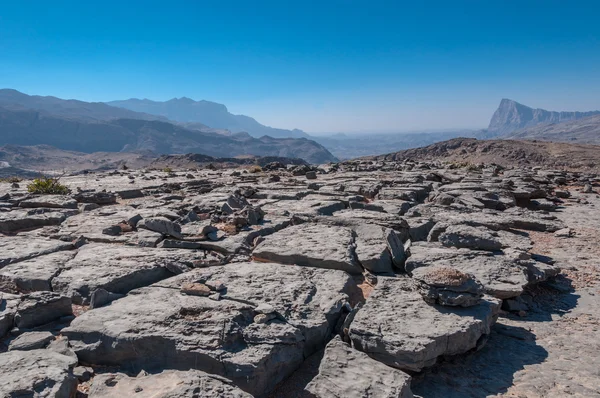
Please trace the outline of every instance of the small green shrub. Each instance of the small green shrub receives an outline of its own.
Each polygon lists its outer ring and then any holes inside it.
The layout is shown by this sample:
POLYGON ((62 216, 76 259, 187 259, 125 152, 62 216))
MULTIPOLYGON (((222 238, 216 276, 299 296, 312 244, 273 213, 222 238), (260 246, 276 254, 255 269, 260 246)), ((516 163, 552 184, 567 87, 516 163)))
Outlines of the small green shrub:
POLYGON ((53 194, 64 195, 69 193, 71 191, 64 185, 60 184, 59 179, 50 177, 42 177, 34 179, 27 187, 28 192, 36 194, 53 194))
POLYGON ((170 173, 169 174, 173 173, 173 172, 172 168, 168 167, 164 167, 162 171, 166 173, 170 173))

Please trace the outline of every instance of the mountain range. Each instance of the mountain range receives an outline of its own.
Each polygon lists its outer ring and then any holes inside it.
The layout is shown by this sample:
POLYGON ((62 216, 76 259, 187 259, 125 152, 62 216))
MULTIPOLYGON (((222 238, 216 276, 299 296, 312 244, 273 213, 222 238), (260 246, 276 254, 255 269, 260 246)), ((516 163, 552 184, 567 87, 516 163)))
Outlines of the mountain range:
POLYGON ((212 128, 197 122, 186 123, 181 125, 162 116, 133 111, 101 103, 92 103, 74 100, 64 100, 54 97, 30 96, 14 90, 0 90, 0 145, 8 144, 19 145, 51 145, 62 149, 85 152, 138 152, 143 151, 157 154, 198 153, 216 157, 232 157, 246 155, 262 156, 299 157, 311 163, 320 163, 337 160, 330 152, 321 145, 306 138, 275 138, 268 136, 257 138, 251 136, 247 133, 233 133, 212 128))
POLYGON ((251 117, 243 115, 235 115, 229 112, 225 105, 204 100, 196 101, 185 97, 181 97, 162 102, 145 99, 132 99, 108 102, 107 104, 113 106, 137 112, 161 116, 180 123, 200 123, 218 129, 225 129, 234 133, 241 132, 246 132, 255 137, 260 137, 266 135, 276 138, 309 138, 308 134, 298 129, 290 130, 280 129, 264 126, 251 117))

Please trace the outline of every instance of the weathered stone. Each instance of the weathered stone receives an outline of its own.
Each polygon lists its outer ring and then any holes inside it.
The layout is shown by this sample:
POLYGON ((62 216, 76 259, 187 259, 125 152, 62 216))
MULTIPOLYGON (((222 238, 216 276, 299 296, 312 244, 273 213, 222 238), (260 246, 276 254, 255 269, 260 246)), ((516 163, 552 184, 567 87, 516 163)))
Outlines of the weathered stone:
POLYGON ((38 397, 71 398, 76 394, 77 380, 71 372, 78 360, 47 350, 40 350, 22 351, 16 350, 0 354, 0 373, 2 382, 0 384, 0 397, 38 397))
POLYGON ((137 227, 142 228, 161 233, 165 235, 171 236, 177 239, 182 239, 183 237, 181 233, 181 226, 171 221, 166 218, 158 217, 152 218, 145 218, 138 222, 137 227))
POLYGON ((491 231, 481 227, 478 228, 465 225, 450 225, 444 232, 439 235, 438 240, 445 246, 449 247, 466 248, 480 250, 496 251, 502 248, 501 242, 495 237, 491 231))
POLYGON ((473 275, 484 287, 486 293, 498 298, 503 299, 517 296, 521 294, 524 288, 529 282, 526 267, 514 260, 503 255, 485 251, 477 251, 465 249, 446 248, 438 244, 429 243, 425 244, 419 242, 412 245, 410 249, 411 255, 407 260, 405 266, 406 271, 410 273, 417 268, 432 265, 450 266, 464 273, 473 275))
POLYGON ((121 365, 133 370, 162 368, 197 369, 231 378, 241 388, 253 394, 266 394, 298 367, 305 357, 324 344, 337 322, 352 286, 351 277, 340 271, 259 263, 238 263, 210 269, 211 279, 223 281, 227 286, 227 295, 217 302, 208 298, 181 294, 178 288, 184 283, 198 280, 206 270, 195 270, 152 286, 135 290, 109 306, 89 311, 79 316, 62 332, 69 340, 83 363, 95 365, 121 365), (265 324, 254 324, 255 308, 260 303, 270 303, 286 320, 273 320, 265 324))
POLYGON ((93 291, 90 297, 90 309, 93 309, 101 307, 111 302, 125 296, 123 294, 113 293, 106 290, 102 288, 100 288, 93 291))
POLYGON ((51 280, 66 266, 64 265, 76 255, 75 251, 61 251, 53 253, 39 256, 23 261, 10 264, 0 270, 0 291, 19 293, 37 291, 51 291, 51 280))
POLYGON ((211 289, 207 285, 200 283, 184 283, 181 287, 180 291, 184 294, 196 296, 208 296, 212 294, 211 289))
POLYGON ((405 370, 419 371, 436 363, 437 359, 442 356, 462 354, 476 348, 490 332, 490 328, 496 320, 500 302, 492 299, 484 299, 477 305, 469 308, 439 306, 426 303, 416 289, 414 282, 406 278, 396 278, 380 277, 377 286, 369 297, 363 308, 359 310, 350 326, 349 335, 355 348, 366 353, 371 357, 387 365, 405 370))
POLYGON ((254 258, 264 261, 271 261, 286 264, 293 264, 302 266, 343 270, 353 274, 359 274, 363 271, 354 258, 354 239, 350 228, 319 225, 309 223, 289 227, 269 236, 254 249, 253 254, 254 258))
POLYGON ((160 373, 135 377, 130 377, 121 373, 109 373, 98 375, 94 378, 88 397, 93 398, 133 397, 138 395, 146 397, 163 398, 251 398, 251 395, 246 393, 232 385, 230 381, 225 378, 195 370, 182 371, 172 370, 166 370, 160 373))
POLYGON ((438 266, 419 267, 413 270, 411 276, 419 282, 419 290, 425 301, 442 305, 468 307, 478 304, 484 292, 484 287, 470 275, 463 273, 452 267, 438 266))
POLYGON ((25 329, 43 325, 56 320, 64 316, 72 315, 71 299, 58 293, 52 292, 41 291, 27 294, 22 297, 14 317, 14 323, 17 328, 21 329, 25 329))
POLYGON ((54 336, 49 332, 27 332, 22 334, 10 342, 8 349, 9 351, 18 350, 26 351, 31 350, 44 348, 50 341, 54 340, 54 336))
POLYGON ((72 244, 65 242, 40 238, 27 238, 27 244, 23 244, 24 240, 21 236, 14 236, 10 237, 4 236, 0 240, 0 268, 12 263, 15 263, 63 250, 67 250, 72 248, 72 244))
POLYGON ((371 358, 366 354, 351 347, 342 341, 338 336, 331 341, 327 346, 319 367, 319 373, 306 387, 307 391, 317 398, 361 398, 366 397, 389 398, 413 398, 410 388, 411 377, 398 369, 391 368, 371 358))
MULTIPOLYGON (((73 211, 78 212, 75 210, 67 210, 36 213, 34 208, 32 213, 25 211, 0 212, 0 233, 12 233, 14 232, 47 226, 53 226, 61 224, 67 217, 71 215, 73 211)), ((40 211, 44 209, 36 209, 40 211)))
POLYGON ((41 195, 39 196, 35 196, 29 199, 24 200, 19 203, 19 206, 23 208, 58 208, 73 209, 77 209, 77 201, 67 196, 55 195, 41 195))
POLYGON ((192 266, 197 257, 193 251, 169 249, 159 249, 149 250, 139 247, 102 244, 87 244, 80 249, 75 257, 67 263, 67 268, 58 275, 52 279, 52 290, 72 297, 73 302, 77 304, 87 304, 93 291, 100 288, 113 293, 125 294, 131 290, 142 286, 146 286, 174 275, 168 269, 169 263, 187 265, 192 266))

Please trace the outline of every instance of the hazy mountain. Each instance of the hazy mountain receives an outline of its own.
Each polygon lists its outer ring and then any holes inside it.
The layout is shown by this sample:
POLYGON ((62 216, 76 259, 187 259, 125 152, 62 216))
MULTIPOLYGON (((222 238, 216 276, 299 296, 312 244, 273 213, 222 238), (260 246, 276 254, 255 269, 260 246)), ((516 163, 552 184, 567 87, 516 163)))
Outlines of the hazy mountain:
POLYGON ((273 137, 309 137, 305 132, 296 129, 292 130, 280 129, 264 126, 251 117, 231 114, 225 105, 203 100, 195 101, 189 98, 183 97, 162 102, 145 99, 134 99, 107 102, 108 104, 138 112, 142 112, 162 116, 174 121, 186 123, 193 122, 198 122, 216 129, 226 129, 232 132, 247 132, 253 136, 258 137, 265 135, 273 137))
POLYGON ((584 118, 556 124, 544 124, 515 131, 501 138, 514 139, 520 139, 552 141, 563 142, 573 142, 583 144, 600 144, 600 115, 596 115, 584 118))
POLYGON ((582 112, 562 112, 548 111, 541 109, 534 109, 521 104, 509 99, 502 99, 500 104, 491 119, 487 132, 487 137, 495 137, 505 135, 517 130, 543 124, 560 123, 584 118, 595 115, 599 115, 600 111, 582 112))
POLYGON ((254 138, 244 134, 226 135, 187 129, 167 122, 137 119, 85 120, 65 117, 31 109, 19 110, 0 108, 0 145, 8 144, 21 145, 51 145, 62 149, 84 152, 117 152, 150 151, 160 154, 189 153, 198 153, 216 157, 231 157, 243 155, 293 157, 300 157, 312 163, 318 163, 337 160, 330 152, 318 143, 307 139, 275 139, 270 137, 254 138))
POLYGON ((0 89, 0 107, 13 110, 31 109, 45 112, 64 117, 92 120, 109 120, 119 118, 131 118, 147 120, 166 120, 166 118, 154 115, 146 114, 108 105, 101 102, 87 102, 76 100, 66 100, 50 96, 46 96, 28 95, 13 89, 0 89))

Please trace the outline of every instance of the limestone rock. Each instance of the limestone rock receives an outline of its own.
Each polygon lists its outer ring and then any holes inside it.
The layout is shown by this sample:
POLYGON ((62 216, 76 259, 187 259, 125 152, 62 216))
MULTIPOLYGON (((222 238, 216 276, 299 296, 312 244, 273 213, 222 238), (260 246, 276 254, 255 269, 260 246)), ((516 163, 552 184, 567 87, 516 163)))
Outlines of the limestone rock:
POLYGON ((78 360, 47 350, 20 351, 16 350, 0 354, 0 373, 1 377, 0 390, 0 397, 39 397, 70 398, 74 396, 77 388, 77 380, 70 371, 76 364, 78 360))
POLYGON ((317 398, 361 398, 366 397, 389 398, 413 398, 410 388, 411 377, 398 369, 391 368, 371 358, 366 354, 354 349, 344 342, 337 336, 327 346, 319 367, 319 373, 306 387, 307 391, 317 398))
POLYGON ((254 258, 264 261, 271 261, 286 264, 293 264, 302 266, 343 270, 353 274, 360 274, 362 270, 353 257, 354 243, 352 232, 349 228, 332 226, 319 225, 308 223, 286 228, 274 234, 267 236, 253 251, 254 258))
POLYGON ((195 370, 182 371, 172 370, 166 370, 160 373, 135 377, 130 377, 121 373, 109 373, 98 375, 94 378, 88 397, 93 398, 133 397, 140 396, 158 398, 194 398, 198 397, 209 398, 251 398, 252 396, 231 385, 230 381, 222 377, 195 370))
POLYGON ((232 379, 236 385, 252 394, 266 394, 298 367, 306 356, 323 346, 338 321, 353 285, 350 276, 341 271, 263 263, 237 263, 208 269, 197 269, 148 287, 138 289, 108 306, 86 312, 74 319, 69 327, 61 331, 68 338, 82 363, 93 365, 111 365, 124 366, 131 370, 168 368, 185 369, 193 368, 232 379), (178 288, 185 283, 200 280, 207 271, 211 273, 210 280, 221 280, 227 287, 227 294, 218 302, 205 297, 181 294, 178 288), (285 320, 272 320, 264 324, 254 323, 255 309, 259 303, 269 303, 285 320))
POLYGON ((436 363, 437 359, 442 356, 463 354, 477 347, 490 332, 490 328, 496 320, 500 304, 498 300, 484 298, 478 305, 466 308, 431 305, 425 302, 410 279, 398 278, 380 277, 377 286, 369 297, 365 305, 356 314, 350 326, 349 335, 354 347, 384 364, 404 370, 419 371, 436 363))

